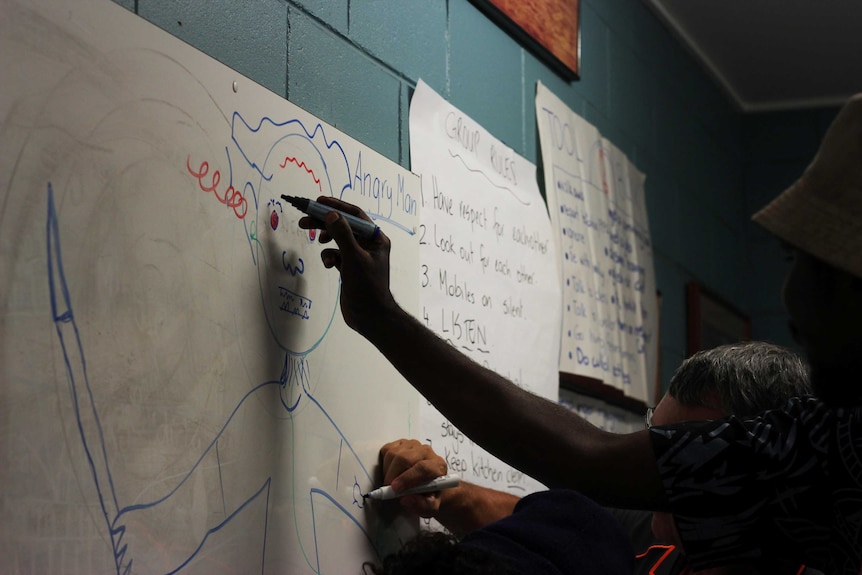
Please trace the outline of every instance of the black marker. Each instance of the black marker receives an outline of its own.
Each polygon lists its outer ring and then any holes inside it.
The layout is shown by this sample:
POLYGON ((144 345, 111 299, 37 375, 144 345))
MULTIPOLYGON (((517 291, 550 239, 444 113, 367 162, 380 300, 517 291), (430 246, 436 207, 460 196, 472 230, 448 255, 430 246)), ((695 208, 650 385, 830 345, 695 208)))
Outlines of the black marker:
POLYGON ((301 211, 317 220, 324 221, 326 214, 332 211, 337 212, 346 219, 355 236, 364 239, 374 239, 380 232, 380 228, 372 222, 366 220, 352 215, 345 212, 318 202, 305 198, 294 197, 285 195, 281 195, 282 198, 301 211))

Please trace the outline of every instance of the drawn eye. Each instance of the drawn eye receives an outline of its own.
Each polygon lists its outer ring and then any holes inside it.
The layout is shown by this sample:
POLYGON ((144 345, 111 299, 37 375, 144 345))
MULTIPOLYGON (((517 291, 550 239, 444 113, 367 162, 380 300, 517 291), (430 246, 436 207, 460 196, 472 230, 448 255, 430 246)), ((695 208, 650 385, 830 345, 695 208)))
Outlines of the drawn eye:
POLYGON ((308 232, 308 236, 310 241, 313 242, 316 240, 317 236, 317 230, 315 229, 309 229, 308 232))
POLYGON ((271 228, 274 230, 276 230, 278 226, 279 222, 279 217, 276 211, 274 209, 271 214, 270 220, 271 228))

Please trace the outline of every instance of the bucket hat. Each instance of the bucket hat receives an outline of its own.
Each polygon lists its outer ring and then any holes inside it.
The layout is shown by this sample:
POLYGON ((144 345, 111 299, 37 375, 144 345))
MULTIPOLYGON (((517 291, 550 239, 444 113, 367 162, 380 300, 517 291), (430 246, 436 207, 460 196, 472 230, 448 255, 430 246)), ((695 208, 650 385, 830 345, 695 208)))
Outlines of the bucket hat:
POLYGON ((754 221, 785 242, 857 277, 862 279, 862 92, 850 98, 830 125, 813 160, 798 180, 752 217, 754 221))

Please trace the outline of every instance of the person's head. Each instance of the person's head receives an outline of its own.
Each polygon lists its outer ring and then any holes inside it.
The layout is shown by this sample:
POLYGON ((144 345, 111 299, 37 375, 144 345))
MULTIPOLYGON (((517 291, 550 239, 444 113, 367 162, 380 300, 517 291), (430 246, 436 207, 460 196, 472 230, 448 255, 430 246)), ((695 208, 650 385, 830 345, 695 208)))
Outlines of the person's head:
MULTIPOLYGON (((798 356, 783 347, 763 342, 741 342, 698 352, 684 361, 672 377, 667 392, 652 413, 651 425, 666 425, 685 421, 712 420, 734 415, 743 419, 769 410, 783 407, 790 398, 811 394, 807 366, 798 356)), ((658 539, 681 545, 671 514, 658 512, 653 514, 652 529, 658 539)))
POLYGON ((458 544, 458 539, 452 534, 440 532, 423 531, 409 541, 397 552, 388 556, 378 565, 367 563, 363 566, 365 572, 374 575, 511 575, 516 573, 503 558, 477 547, 458 544))
MULTIPOLYGON (((808 367, 796 354, 783 347, 760 341, 750 341, 724 345, 697 352, 683 362, 671 378, 665 399, 679 404, 688 420, 703 419, 714 419, 732 415, 739 417, 750 417, 767 410, 782 407, 790 398, 810 394, 808 367), (693 416, 696 409, 710 409, 712 417, 706 418, 693 416)), ((661 411, 663 400, 656 409, 654 416, 654 425, 664 417, 661 411)))
POLYGON ((754 216, 754 221, 779 238, 794 257, 794 263, 785 283, 783 297, 793 335, 805 349, 812 369, 812 383, 816 395, 826 402, 835 405, 858 404, 862 398, 862 387, 851 382, 862 372, 862 331, 858 327, 862 321, 862 94, 857 94, 846 103, 829 128, 814 159, 800 179, 754 216))

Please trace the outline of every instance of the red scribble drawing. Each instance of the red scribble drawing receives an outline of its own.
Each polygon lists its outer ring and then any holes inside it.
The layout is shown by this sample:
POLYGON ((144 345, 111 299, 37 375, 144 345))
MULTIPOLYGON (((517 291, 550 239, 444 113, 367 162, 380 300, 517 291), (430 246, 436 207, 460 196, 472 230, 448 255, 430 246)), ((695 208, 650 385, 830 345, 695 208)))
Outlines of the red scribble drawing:
POLYGON ((285 156, 285 161, 279 166, 284 169, 288 163, 293 163, 299 167, 304 169, 307 173, 311 175, 313 180, 318 186, 320 194, 322 194, 322 189, 320 180, 316 177, 313 171, 308 167, 304 161, 298 161, 296 157, 285 156))
POLYGON ((600 173, 603 193, 607 196, 609 195, 609 190, 606 172, 605 165, 605 154, 604 149, 600 147, 599 150, 599 159, 600 173))
POLYGON ((232 185, 229 185, 225 191, 223 196, 220 196, 217 188, 220 182, 221 174, 219 170, 214 171, 210 180, 210 185, 205 185, 204 179, 209 173, 209 162, 203 161, 196 172, 190 165, 190 154, 187 158, 187 169, 189 173, 197 179, 200 189, 205 192, 212 192, 215 197, 223 204, 232 209, 237 218, 242 219, 246 216, 248 209, 248 203, 243 194, 232 185))

